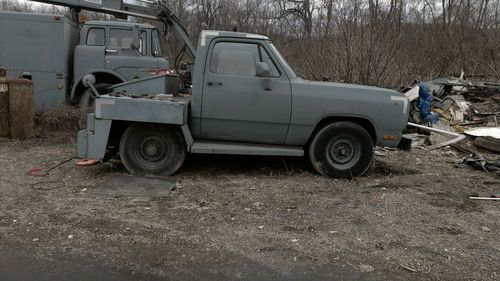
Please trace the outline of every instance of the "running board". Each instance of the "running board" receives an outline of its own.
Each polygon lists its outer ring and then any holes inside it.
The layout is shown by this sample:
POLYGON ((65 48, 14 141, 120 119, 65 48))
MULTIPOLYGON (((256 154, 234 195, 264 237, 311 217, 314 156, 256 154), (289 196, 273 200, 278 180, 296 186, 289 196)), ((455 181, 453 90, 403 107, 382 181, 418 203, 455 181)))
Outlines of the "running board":
POLYGON ((302 147, 256 144, 245 143, 227 142, 203 141, 195 141, 192 146, 190 152, 196 154, 223 154, 246 155, 278 156, 304 156, 304 151, 302 147))

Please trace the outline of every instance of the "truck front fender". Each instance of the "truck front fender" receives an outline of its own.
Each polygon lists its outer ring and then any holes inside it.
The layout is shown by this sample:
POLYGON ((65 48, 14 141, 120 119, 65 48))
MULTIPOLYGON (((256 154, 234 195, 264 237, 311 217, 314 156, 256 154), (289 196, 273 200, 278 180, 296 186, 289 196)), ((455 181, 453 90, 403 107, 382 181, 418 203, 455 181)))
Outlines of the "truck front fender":
POLYGON ((286 144, 289 145, 294 145, 307 146, 315 135, 320 129, 326 125, 337 122, 352 122, 357 124, 361 126, 366 129, 372 138, 374 144, 377 143, 377 129, 376 124, 371 118, 361 115, 334 114, 332 115, 324 115, 320 117, 309 123, 292 123, 290 126, 286 144))
POLYGON ((93 74, 96 78, 96 83, 105 83, 114 84, 121 83, 127 81, 122 75, 117 72, 111 70, 105 69, 95 69, 84 74, 76 79, 71 91, 70 100, 74 102, 77 102, 78 95, 81 94, 86 87, 82 84, 83 77, 88 74, 93 74))
POLYGON ((377 129, 374 120, 367 116, 355 114, 353 115, 338 114, 330 115, 323 116, 317 120, 314 130, 310 133, 308 144, 318 131, 326 125, 337 122, 351 122, 359 125, 363 127, 370 135, 374 144, 378 143, 377 142, 377 129))

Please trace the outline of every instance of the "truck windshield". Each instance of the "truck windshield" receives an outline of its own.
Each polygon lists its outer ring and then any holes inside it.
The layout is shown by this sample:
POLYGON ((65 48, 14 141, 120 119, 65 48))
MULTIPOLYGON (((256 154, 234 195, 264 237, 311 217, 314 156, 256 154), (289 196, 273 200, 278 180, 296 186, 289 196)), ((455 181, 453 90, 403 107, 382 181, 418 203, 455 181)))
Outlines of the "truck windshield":
POLYGON ((271 49, 272 49, 274 53, 278 56, 278 58, 287 72, 288 72, 295 77, 297 77, 297 76, 293 70, 289 65, 285 59, 279 51, 274 45, 271 41, 270 43, 271 49))
POLYGON ((162 57, 163 55, 161 45, 160 34, 158 30, 156 29, 154 29, 152 34, 152 52, 154 56, 158 57, 162 57))

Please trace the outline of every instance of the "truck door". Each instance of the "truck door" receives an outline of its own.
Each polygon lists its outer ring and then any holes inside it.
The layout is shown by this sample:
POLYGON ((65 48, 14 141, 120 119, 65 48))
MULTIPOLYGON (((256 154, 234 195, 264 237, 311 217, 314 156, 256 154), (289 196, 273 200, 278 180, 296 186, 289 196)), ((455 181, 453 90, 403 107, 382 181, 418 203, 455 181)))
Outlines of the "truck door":
POLYGON ((152 69, 158 68, 158 58, 148 55, 148 33, 145 29, 140 31, 139 49, 132 49, 131 44, 133 40, 134 33, 132 29, 116 28, 110 28, 109 34, 109 38, 105 53, 105 65, 106 69, 114 70, 129 80, 136 78, 141 78, 149 76, 152 69))
POLYGON ((219 40, 212 43, 209 50, 209 58, 206 63, 203 90, 201 120, 201 138, 260 143, 267 143, 284 144, 290 122, 291 110, 291 88, 289 79, 266 48, 261 42, 251 40, 231 41, 223 41, 219 40), (268 64, 270 69, 270 78, 257 77, 256 66, 258 62, 264 62, 268 64), (271 88, 264 86, 272 84, 271 88))

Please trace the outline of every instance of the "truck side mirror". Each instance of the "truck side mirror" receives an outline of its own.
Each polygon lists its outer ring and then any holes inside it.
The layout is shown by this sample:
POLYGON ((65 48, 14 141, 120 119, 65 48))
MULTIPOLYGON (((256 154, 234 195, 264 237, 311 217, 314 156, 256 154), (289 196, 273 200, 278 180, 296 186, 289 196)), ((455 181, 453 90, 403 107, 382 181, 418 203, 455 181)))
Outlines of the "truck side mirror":
POLYGON ((256 76, 258 77, 265 78, 262 81, 263 88, 267 91, 272 91, 274 82, 274 80, 270 78, 270 69, 268 64, 263 62, 260 62, 256 64, 256 76))
POLYGON ((265 78, 269 78, 270 74, 270 69, 268 64, 264 62, 258 62, 256 65, 256 76, 259 77, 265 78))
POLYGON ((130 45, 131 49, 138 50, 140 47, 140 42, 139 35, 140 37, 139 30, 139 26, 135 25, 133 28, 133 39, 130 45))

